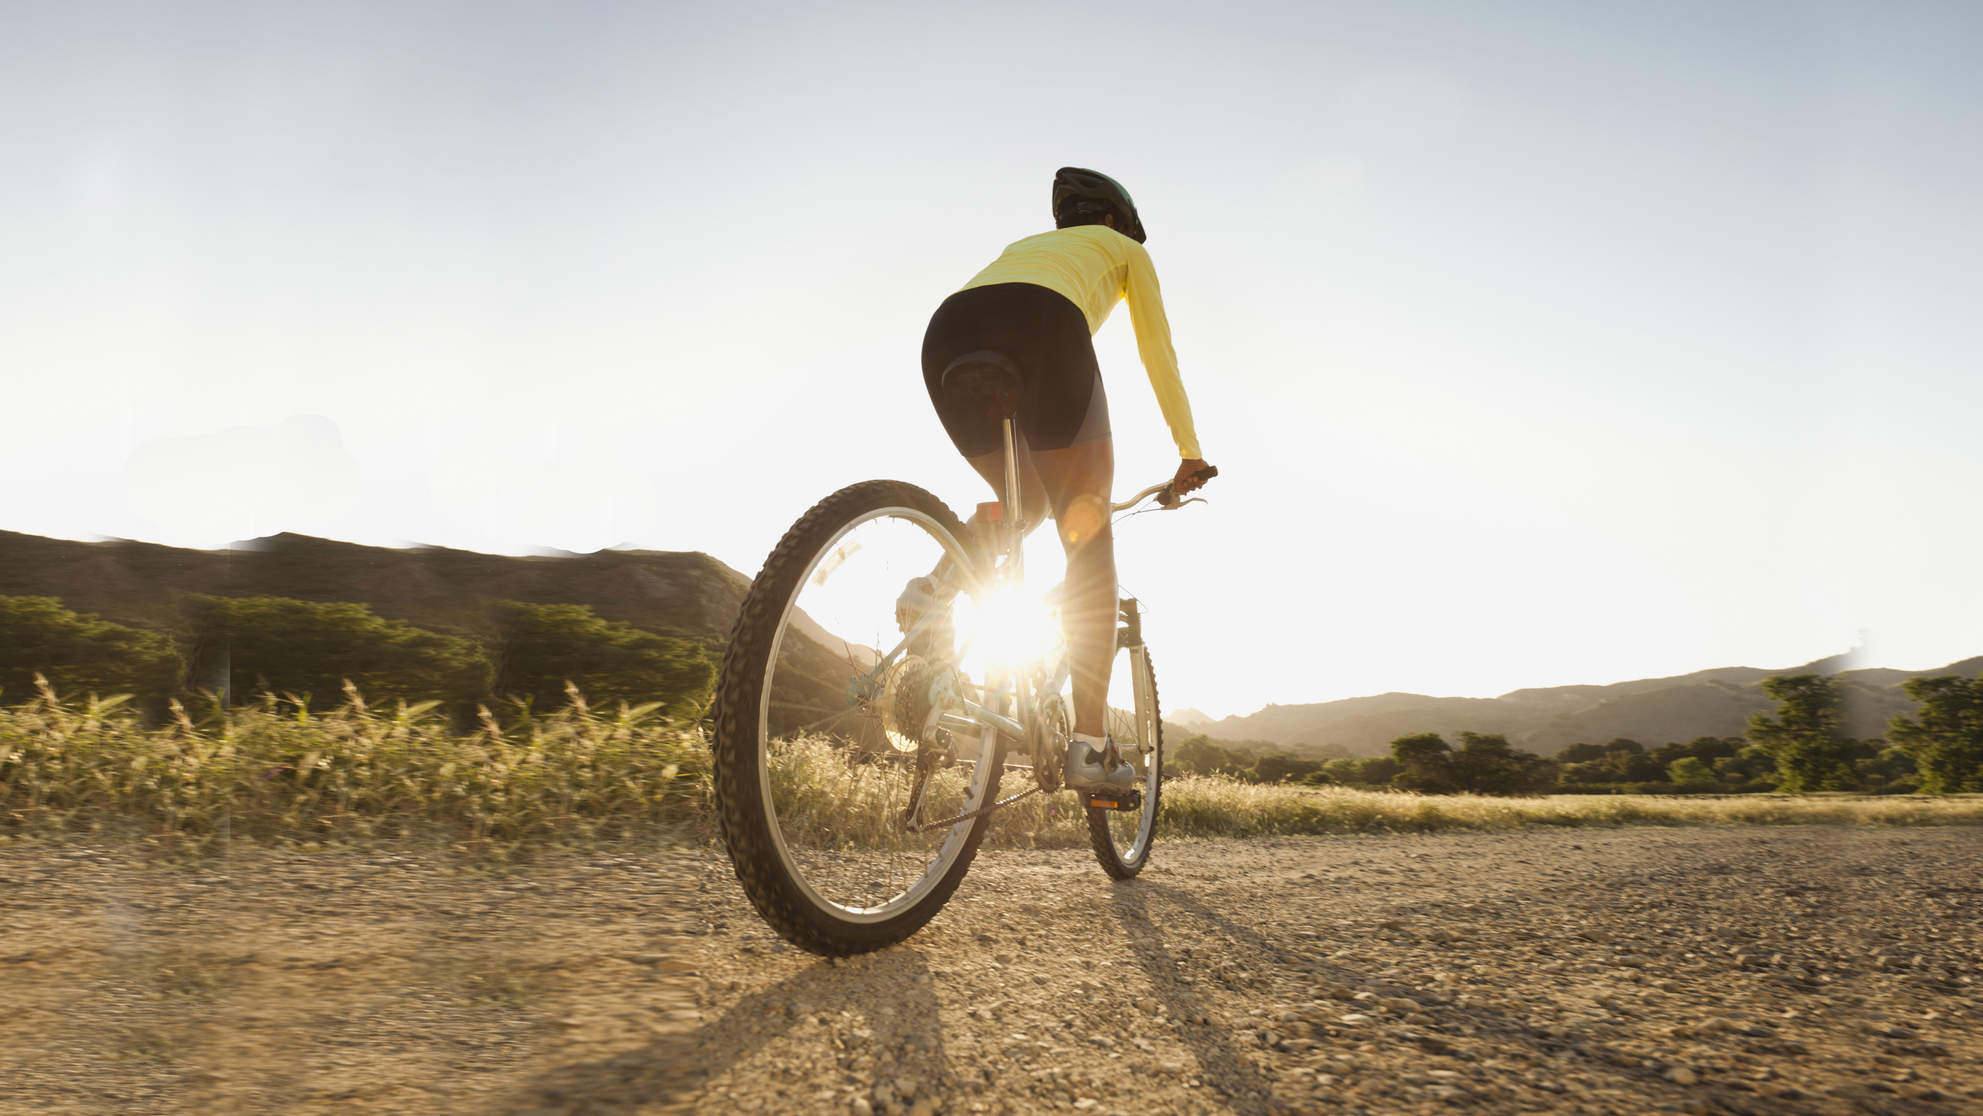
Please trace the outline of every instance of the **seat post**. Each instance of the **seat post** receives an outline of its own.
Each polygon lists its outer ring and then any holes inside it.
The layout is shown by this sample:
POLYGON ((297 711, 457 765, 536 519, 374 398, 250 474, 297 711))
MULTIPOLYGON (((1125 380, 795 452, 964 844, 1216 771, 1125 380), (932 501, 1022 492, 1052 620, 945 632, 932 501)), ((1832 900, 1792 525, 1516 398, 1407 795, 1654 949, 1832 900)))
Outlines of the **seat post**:
POLYGON ((1013 579, 1023 579, 1023 515, 1013 418, 1007 414, 1002 423, 1005 461, 1005 509, 1006 529, 1012 533, 1013 545, 1008 568, 1013 579))

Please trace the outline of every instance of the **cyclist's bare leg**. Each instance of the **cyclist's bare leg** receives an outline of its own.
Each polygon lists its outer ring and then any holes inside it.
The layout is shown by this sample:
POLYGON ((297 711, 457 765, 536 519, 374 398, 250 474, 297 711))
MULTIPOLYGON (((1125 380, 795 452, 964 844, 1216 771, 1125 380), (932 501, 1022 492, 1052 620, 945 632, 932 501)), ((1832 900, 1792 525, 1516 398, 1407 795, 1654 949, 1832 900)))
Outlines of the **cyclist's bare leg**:
MULTIPOLYGON (((1074 696, 1074 732, 1097 736, 1105 734, 1107 690, 1114 649, 1118 607, 1110 512, 1114 460, 1112 439, 1104 438, 1062 449, 1021 451, 1021 499, 1028 518, 1037 521, 1042 500, 1052 511, 1068 561, 1062 599, 1063 624, 1070 650, 1074 696)), ((969 459, 974 468, 1001 494, 1005 488, 1003 452, 969 459)))

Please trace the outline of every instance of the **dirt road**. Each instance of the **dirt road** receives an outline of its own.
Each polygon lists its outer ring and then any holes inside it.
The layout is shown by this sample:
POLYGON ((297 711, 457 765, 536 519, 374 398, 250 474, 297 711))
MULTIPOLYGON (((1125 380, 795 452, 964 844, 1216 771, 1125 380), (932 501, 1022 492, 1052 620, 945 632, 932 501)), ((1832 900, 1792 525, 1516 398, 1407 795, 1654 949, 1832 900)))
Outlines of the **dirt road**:
POLYGON ((197 869, 146 866, 126 850, 69 846, 0 847, 0 1111, 550 1112, 1438 1112, 1981 1113, 1983 1097, 1983 829, 1703 828, 1169 843, 1141 881, 1111 885, 1081 850, 986 853, 943 916, 906 945, 831 964, 783 946, 755 919, 717 852, 652 848, 553 857, 503 873, 474 873, 444 854, 395 851, 236 852, 197 869))

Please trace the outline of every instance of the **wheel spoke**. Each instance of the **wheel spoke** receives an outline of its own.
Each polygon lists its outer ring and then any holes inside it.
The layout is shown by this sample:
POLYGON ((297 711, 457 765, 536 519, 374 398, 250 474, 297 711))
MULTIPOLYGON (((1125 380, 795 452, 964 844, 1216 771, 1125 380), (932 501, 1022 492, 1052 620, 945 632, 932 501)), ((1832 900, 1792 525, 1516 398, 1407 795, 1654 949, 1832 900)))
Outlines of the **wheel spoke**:
POLYGON ((792 736, 801 736, 822 726, 833 721, 843 719, 851 715, 860 715, 872 717, 868 712, 857 707, 850 708, 830 713, 814 721, 793 728, 785 735, 792 736))

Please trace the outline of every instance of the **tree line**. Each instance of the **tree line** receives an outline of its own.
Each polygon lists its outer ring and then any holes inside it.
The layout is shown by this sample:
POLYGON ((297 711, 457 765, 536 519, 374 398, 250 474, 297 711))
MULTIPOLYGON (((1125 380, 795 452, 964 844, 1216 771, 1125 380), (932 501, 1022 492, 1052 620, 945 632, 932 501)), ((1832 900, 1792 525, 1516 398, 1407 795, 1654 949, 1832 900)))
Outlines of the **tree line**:
POLYGON ((1777 709, 1752 715, 1743 737, 1704 737, 1650 747, 1630 739, 1574 744, 1552 758, 1515 749, 1503 735, 1461 731, 1457 747, 1435 732, 1394 738, 1386 756, 1358 758, 1343 754, 1312 759, 1218 743, 1199 733, 1176 745, 1168 762, 1181 773, 1222 775, 1256 783, 1296 783, 1437 793, 1520 794, 1561 793, 1643 793, 1670 794, 1838 791, 1930 794, 1983 792, 1983 674, 1972 680, 1956 676, 1909 679, 1902 690, 1918 704, 1914 716, 1894 715, 1885 738, 1855 739, 1843 733, 1843 696, 1837 682, 1825 675, 1775 675, 1761 684, 1777 709))
POLYGON ((74 612, 52 597, 0 596, 0 706, 34 699, 34 677, 41 674, 60 695, 127 693, 155 711, 177 696, 208 695, 226 705, 271 696, 280 703, 318 709, 344 701, 347 680, 367 702, 441 700, 462 714, 493 701, 541 712, 565 703, 570 682, 593 704, 659 702, 668 715, 696 717, 707 707, 716 669, 709 649, 693 641, 665 636, 604 619, 584 605, 498 602, 490 610, 487 630, 473 639, 431 631, 379 616, 364 604, 283 598, 188 596, 181 608, 182 625, 171 632, 127 626, 74 612))
MULTIPOLYGON (((181 606, 181 624, 171 632, 123 625, 76 613, 51 596, 0 596, 0 706, 32 700, 38 673, 61 695, 127 693, 158 714, 172 698, 207 694, 224 704, 263 699, 319 710, 344 700, 347 681, 369 702, 440 700, 462 717, 491 702, 544 712, 566 702, 568 682, 595 704, 657 702, 669 716, 694 717, 706 710, 716 677, 713 648, 601 618, 589 606, 502 601, 491 607, 485 631, 471 638, 426 630, 377 615, 365 604, 270 597, 189 596, 181 606)), ((1753 715, 1744 737, 1704 737, 1650 747, 1630 739, 1574 744, 1553 758, 1518 750, 1501 734, 1461 732, 1456 746, 1437 733, 1415 733, 1392 740, 1388 756, 1300 758, 1259 745, 1224 746, 1199 733, 1180 741, 1166 762, 1181 774, 1219 774, 1259 783, 1300 783, 1441 793, 1530 794, 1554 792, 1725 793, 1832 791, 1983 793, 1983 676, 1916 678, 1902 684, 1918 711, 1892 717, 1886 738, 1852 739, 1842 732, 1842 692, 1832 677, 1807 674, 1774 676, 1761 683, 1777 710, 1753 715)))

